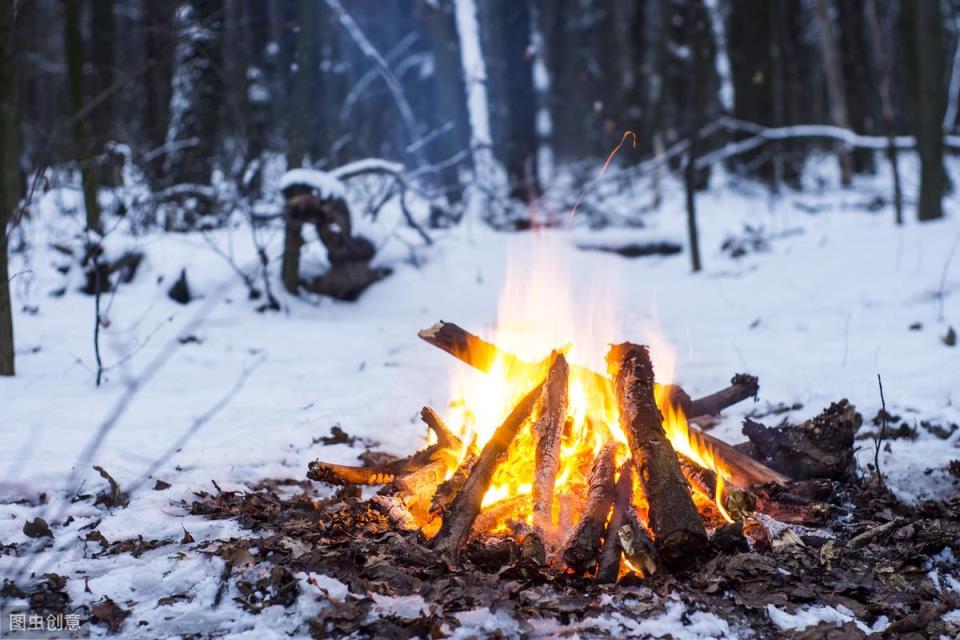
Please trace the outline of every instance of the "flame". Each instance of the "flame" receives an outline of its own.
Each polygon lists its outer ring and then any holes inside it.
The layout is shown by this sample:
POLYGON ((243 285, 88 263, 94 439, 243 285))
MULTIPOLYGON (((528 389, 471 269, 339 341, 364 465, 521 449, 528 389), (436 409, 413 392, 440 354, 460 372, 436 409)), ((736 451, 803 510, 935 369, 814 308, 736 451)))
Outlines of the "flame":
MULTIPOLYGON (((608 440, 618 441, 618 466, 630 456, 610 381, 593 373, 606 371, 605 358, 609 342, 621 334, 615 301, 621 299, 611 288, 611 274, 603 273, 603 280, 588 287, 575 286, 568 270, 570 249, 548 233, 536 234, 532 252, 510 252, 495 328, 480 335, 498 346, 504 354, 513 354, 521 360, 500 356, 485 373, 457 364, 452 373, 451 404, 445 417, 448 425, 461 436, 465 445, 460 461, 471 443, 481 449, 517 402, 543 379, 551 351, 560 347, 569 362, 568 409, 560 449, 560 462, 555 485, 552 525, 557 530, 572 523, 560 523, 561 501, 564 495, 586 496, 588 473, 597 454, 608 440)), ((482 502, 483 510, 514 503, 508 519, 530 522, 537 436, 531 428, 522 428, 512 442, 502 463, 498 465, 482 502)), ((664 418, 664 427, 674 447, 705 467, 718 471, 715 459, 708 450, 700 450, 688 437, 689 427, 680 407, 672 406, 661 385, 656 399, 664 418)), ((668 344, 656 333, 648 338, 659 381, 672 381, 675 361, 668 344)), ((647 510, 641 491, 635 501, 641 514, 647 510)))

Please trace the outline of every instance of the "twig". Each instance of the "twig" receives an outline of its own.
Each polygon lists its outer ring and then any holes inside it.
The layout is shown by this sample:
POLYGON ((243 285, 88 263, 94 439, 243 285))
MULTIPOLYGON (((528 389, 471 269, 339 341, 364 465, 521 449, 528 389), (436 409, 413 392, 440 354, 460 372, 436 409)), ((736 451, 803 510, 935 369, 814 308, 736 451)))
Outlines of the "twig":
POLYGON ((878 480, 878 484, 882 486, 884 484, 884 480, 880 470, 879 455, 882 444, 885 437, 887 421, 887 415, 881 377, 879 373, 877 375, 882 408, 881 409, 881 430, 878 438, 875 438, 874 467, 876 475, 878 480))
POLYGON ((96 363, 96 386, 100 387, 104 368, 102 362, 99 339, 101 323, 101 274, 98 254, 99 246, 91 251, 95 282, 95 322, 93 338, 94 348, 96 363))

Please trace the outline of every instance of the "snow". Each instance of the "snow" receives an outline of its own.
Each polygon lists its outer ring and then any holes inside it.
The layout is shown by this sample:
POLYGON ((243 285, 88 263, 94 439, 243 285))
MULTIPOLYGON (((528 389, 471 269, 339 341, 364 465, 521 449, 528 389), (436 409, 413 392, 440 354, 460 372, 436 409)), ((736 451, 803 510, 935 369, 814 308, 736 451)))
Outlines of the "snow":
MULTIPOLYGON (((847 396, 868 420, 881 408, 876 376, 882 374, 887 408, 910 422, 960 423, 958 352, 940 341, 950 325, 960 329, 960 258, 946 262, 960 231, 960 203, 954 194, 944 204, 951 217, 939 222, 895 228, 889 207, 870 214, 858 205, 887 190, 882 163, 878 179, 858 179, 850 192, 819 191, 819 172, 836 172, 834 163, 813 164, 807 177, 808 191, 771 200, 761 186, 720 184, 698 197, 705 271, 691 276, 687 255, 633 260, 575 249, 578 243, 623 243, 686 238, 681 185, 665 181, 663 210, 643 218, 645 228, 572 229, 535 235, 498 233, 482 226, 433 232, 437 244, 422 249, 395 209, 357 226, 378 233, 376 263, 395 271, 352 304, 288 296, 275 284, 284 311, 258 314, 231 266, 209 248, 211 240, 250 274, 258 262, 242 217, 204 236, 119 227, 107 240, 109 253, 137 247, 146 255, 136 279, 107 297, 101 350, 107 370, 102 387, 94 386, 93 299, 80 293, 77 261, 50 248, 56 242, 74 246, 83 226, 74 188, 50 189, 11 239, 18 376, 0 380, 0 410, 6 445, 0 449, 0 541, 37 546, 21 532, 26 518, 48 517, 55 536, 51 546, 30 557, 0 556, 0 575, 11 575, 32 559, 31 571, 64 573, 73 601, 86 604, 108 596, 134 611, 124 630, 147 637, 198 631, 218 637, 274 637, 304 635, 310 613, 347 593, 334 576, 302 575, 298 604, 252 616, 234 603, 230 592, 213 608, 222 562, 179 542, 185 527, 199 543, 243 536, 236 523, 189 516, 179 504, 198 490, 241 488, 264 478, 303 478, 307 462, 320 455, 334 462, 355 463, 358 448, 315 446, 311 440, 339 422, 348 433, 377 440, 385 451, 403 455, 422 445, 425 433, 416 416, 420 406, 446 407, 451 369, 463 366, 417 339, 416 331, 444 318, 479 332, 493 325, 508 263, 525 264, 538 245, 548 244, 571 279, 571 299, 580 311, 600 284, 614 296, 618 330, 597 340, 641 339, 654 328, 675 351, 677 380, 694 396, 715 390, 739 370, 759 375, 761 404, 803 404, 784 416, 794 422, 813 416, 831 402, 847 396), (80 539, 98 518, 98 528, 110 541, 143 535, 172 543, 143 554, 91 558, 80 539), (89 465, 101 464, 126 488, 139 484, 127 508, 110 511, 70 500, 80 481, 88 494, 106 487, 89 465), (744 223, 764 227, 770 248, 734 260, 719 249, 725 237, 743 233, 744 223), (178 306, 164 294, 183 267, 198 301, 178 306), (77 457, 113 412, 119 417, 90 461, 77 457), (197 430, 148 480, 143 474, 185 431, 197 430), (157 607, 158 597, 187 592, 194 600, 157 607), (50 498, 46 507, 15 503, 42 491, 50 498), (157 477, 173 485, 166 491, 151 490, 157 477), (54 267, 75 265, 64 275, 54 267)), ((891 440, 879 456, 884 476, 898 494, 910 500, 953 495, 957 489, 943 468, 958 455, 959 431, 944 441, 920 427, 916 440, 891 440)), ((665 613, 638 621, 619 612, 591 621, 611 634, 689 638, 740 636, 727 620, 668 600, 665 613)), ((767 614, 783 629, 799 629, 822 620, 840 624, 853 616, 842 608, 815 603, 792 613, 772 607, 767 614)), ((460 613, 462 637, 500 631, 512 637, 526 629, 505 611, 460 613)), ((611 220, 630 220, 645 184, 617 192, 598 184, 611 220)), ((730 410, 713 434, 732 443, 741 440, 740 419, 756 406, 746 403, 730 410)), ((411 597, 377 601, 377 612, 413 616, 430 604, 411 597)), ((956 558, 941 556, 934 563, 942 589, 958 590, 956 558)), ((283 233, 263 232, 268 255, 279 257, 283 233)), ((570 631, 549 621, 528 621, 540 636, 570 631)), ((915 163, 903 162, 907 194, 915 190, 915 163)), ((314 243, 304 256, 304 269, 324 262, 314 243)), ((330 194, 329 173, 309 171, 330 194)), ((864 446, 860 463, 872 461, 872 447, 864 446)))
POLYGON ((280 186, 281 191, 296 185, 307 186, 315 190, 322 199, 341 199, 345 197, 346 191, 344 184, 339 179, 327 172, 315 169, 305 168, 298 168, 287 171, 281 179, 280 186))
POLYGON ((811 605, 798 608, 796 612, 791 614, 769 603, 766 609, 771 621, 780 629, 786 631, 800 631, 823 622, 831 623, 839 627, 849 622, 853 622, 860 630, 867 634, 883 632, 889 624, 886 616, 880 616, 871 627, 858 619, 851 610, 841 605, 836 607, 819 605, 811 605))

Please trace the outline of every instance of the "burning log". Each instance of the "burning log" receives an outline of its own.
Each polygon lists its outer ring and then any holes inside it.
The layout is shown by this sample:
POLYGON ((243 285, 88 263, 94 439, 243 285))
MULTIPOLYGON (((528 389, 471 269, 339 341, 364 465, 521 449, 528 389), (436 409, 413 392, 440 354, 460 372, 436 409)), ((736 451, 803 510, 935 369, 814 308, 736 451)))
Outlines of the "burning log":
POLYGON ((366 467, 350 466, 328 463, 317 460, 310 463, 308 467, 307 477, 311 479, 337 485, 378 485, 391 483, 397 478, 398 474, 392 470, 392 466, 376 467, 366 467))
POLYGON ((459 452, 463 450, 463 443, 461 439, 449 429, 443 420, 436 411, 426 405, 421 410, 420 415, 422 420, 437 437, 437 443, 440 447, 459 452))
POLYGON ((483 498, 490 485, 495 468, 519 430, 529 419, 545 385, 541 382, 522 398, 484 446, 473 465, 462 487, 445 511, 441 528, 434 540, 434 549, 442 554, 455 553, 462 545, 470 533, 473 523, 480 511, 483 498))
POLYGON ((686 456, 678 453, 681 470, 691 487, 699 493, 712 500, 716 499, 731 518, 739 520, 752 514, 756 509, 756 500, 752 493, 724 481, 719 496, 717 492, 717 475, 715 471, 702 467, 686 456))
POLYGON ((613 510, 604 537, 604 542, 600 557, 597 574, 597 581, 604 583, 614 583, 618 579, 621 564, 622 548, 619 538, 619 530, 627 523, 628 512, 632 510, 633 470, 631 461, 621 466, 620 475, 614 491, 613 510))
POLYGON ((467 455, 461 462, 454 474, 438 486, 436 491, 433 496, 430 508, 430 513, 436 515, 442 515, 450 504, 460 491, 468 478, 477 460, 477 455, 473 453, 467 455))
MULTIPOLYGON (((417 333, 425 341, 483 372, 489 372, 499 360, 508 370, 521 371, 526 369, 542 367, 542 363, 532 364, 467 331, 454 323, 440 321, 432 326, 417 333)), ((699 399, 693 399, 678 385, 669 385, 667 395, 671 403, 681 408, 687 418, 695 418, 706 415, 717 415, 721 411, 743 400, 756 395, 759 387, 757 378, 748 374, 737 374, 732 379, 731 386, 699 399)), ((570 364, 570 371, 587 379, 595 389, 608 389, 614 383, 609 378, 582 366, 570 364)))
POLYGON ((781 485, 792 481, 789 477, 768 467, 723 441, 713 436, 691 428, 688 432, 688 438, 696 449, 702 450, 706 449, 711 451, 715 458, 721 461, 733 484, 742 487, 751 487, 758 484, 776 483, 781 485))
POLYGON ((568 405, 568 379, 569 371, 566 359, 562 353, 555 352, 544 384, 539 415, 533 427, 537 437, 535 460, 535 475, 533 489, 533 523, 535 527, 548 528, 552 522, 554 488, 560 463, 560 446, 568 405))
POLYGON ((607 356, 608 366, 615 379, 616 396, 620 407, 621 427, 626 435, 649 506, 649 518, 659 551, 668 564, 678 564, 697 555, 706 549, 708 540, 704 526, 693 502, 675 452, 663 429, 661 415, 654 398, 654 372, 647 348, 629 343, 612 346, 607 356))
MULTIPOLYGON (((459 437, 452 433, 435 411, 425 406, 421 411, 421 418, 437 436, 437 443, 429 446, 411 455, 380 466, 356 466, 332 464, 317 460, 309 463, 307 476, 311 479, 337 485, 377 485, 393 483, 405 476, 416 473, 427 466, 432 466, 434 470, 441 468, 438 463, 446 458, 450 458, 462 451, 463 444, 459 437)), ((411 478, 407 484, 417 481, 411 478)))
POLYGON ((599 453, 595 461, 589 477, 588 501, 583 516, 572 533, 563 552, 563 561, 577 573, 590 573, 596 565, 605 523, 614 495, 614 479, 616 443, 608 442, 599 453))

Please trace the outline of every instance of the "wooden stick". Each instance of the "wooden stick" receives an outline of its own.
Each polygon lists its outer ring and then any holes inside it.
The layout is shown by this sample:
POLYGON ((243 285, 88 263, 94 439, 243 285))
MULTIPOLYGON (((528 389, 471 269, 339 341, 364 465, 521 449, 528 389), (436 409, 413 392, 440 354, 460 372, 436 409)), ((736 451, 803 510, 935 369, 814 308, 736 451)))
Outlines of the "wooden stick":
POLYGON ((436 444, 425 448, 409 456, 402 458, 381 466, 351 466, 328 463, 318 460, 309 463, 307 477, 314 480, 340 485, 375 485, 391 483, 399 476, 405 475, 416 471, 447 453, 445 449, 436 444))
POLYGON ((587 505, 580 520, 568 540, 563 553, 563 561, 578 574, 591 573, 595 567, 606 520, 613 499, 616 443, 608 442, 598 454, 590 473, 587 505))
POLYGON ((613 511, 607 526, 597 572, 597 581, 604 583, 615 583, 619 575, 621 563, 622 549, 619 537, 619 530, 626 523, 627 513, 632 507, 633 477, 633 465, 629 461, 620 468, 620 476, 615 487, 613 503, 613 511))
POLYGON ((397 478, 397 474, 392 472, 387 467, 364 467, 340 465, 315 460, 308 465, 307 477, 313 480, 338 485, 378 485, 391 483, 397 478))
POLYGON ((535 470, 532 514, 534 526, 546 530, 550 529, 552 522, 554 489, 560 461, 560 446, 568 405, 568 377, 569 371, 566 359, 561 352, 554 352, 553 360, 548 371, 541 398, 539 415, 534 427, 537 438, 535 457, 535 470))
POLYGON ((473 467, 477 460, 477 455, 468 453, 466 457, 462 460, 456 471, 446 480, 439 485, 431 500, 430 513, 436 515, 443 515, 445 511, 460 491, 468 478, 473 467))
POLYGON ((436 411, 426 405, 421 410, 420 415, 423 422, 437 435, 437 443, 440 447, 453 450, 458 453, 463 451, 463 443, 461 439, 449 429, 443 420, 436 411))
POLYGON ((708 415, 717 415, 723 410, 746 399, 757 396, 759 389, 758 377, 742 373, 733 376, 730 386, 707 396, 691 401, 689 406, 685 408, 685 414, 689 417, 696 417, 708 415))
POLYGON ((792 481, 789 477, 772 469, 748 456, 722 440, 693 428, 689 428, 687 436, 696 449, 709 449, 717 460, 721 462, 732 483, 740 487, 749 487, 759 484, 766 484, 771 482, 782 485, 792 481))
POLYGON ((654 399, 654 372, 647 348, 629 343, 612 346, 607 356, 608 366, 615 379, 616 394, 620 410, 621 427, 626 435, 649 506, 649 517, 658 549, 668 565, 678 565, 695 557, 707 549, 708 541, 705 529, 693 502, 685 479, 682 474, 676 454, 667 438, 662 425, 662 417, 654 399))
MULTIPOLYGON (((702 467, 683 454, 677 453, 682 473, 692 489, 711 500, 717 500, 717 474, 713 470, 702 467)), ((720 503, 729 515, 736 520, 740 520, 750 515, 756 511, 756 500, 753 494, 726 481, 721 489, 720 503)))
POLYGON ((454 554, 464 543, 481 508, 483 498, 490 485, 495 468, 505 453, 519 430, 529 419, 545 384, 541 382, 524 396, 484 446, 470 472, 463 486, 446 510, 441 528, 434 540, 434 549, 441 554, 454 554))

